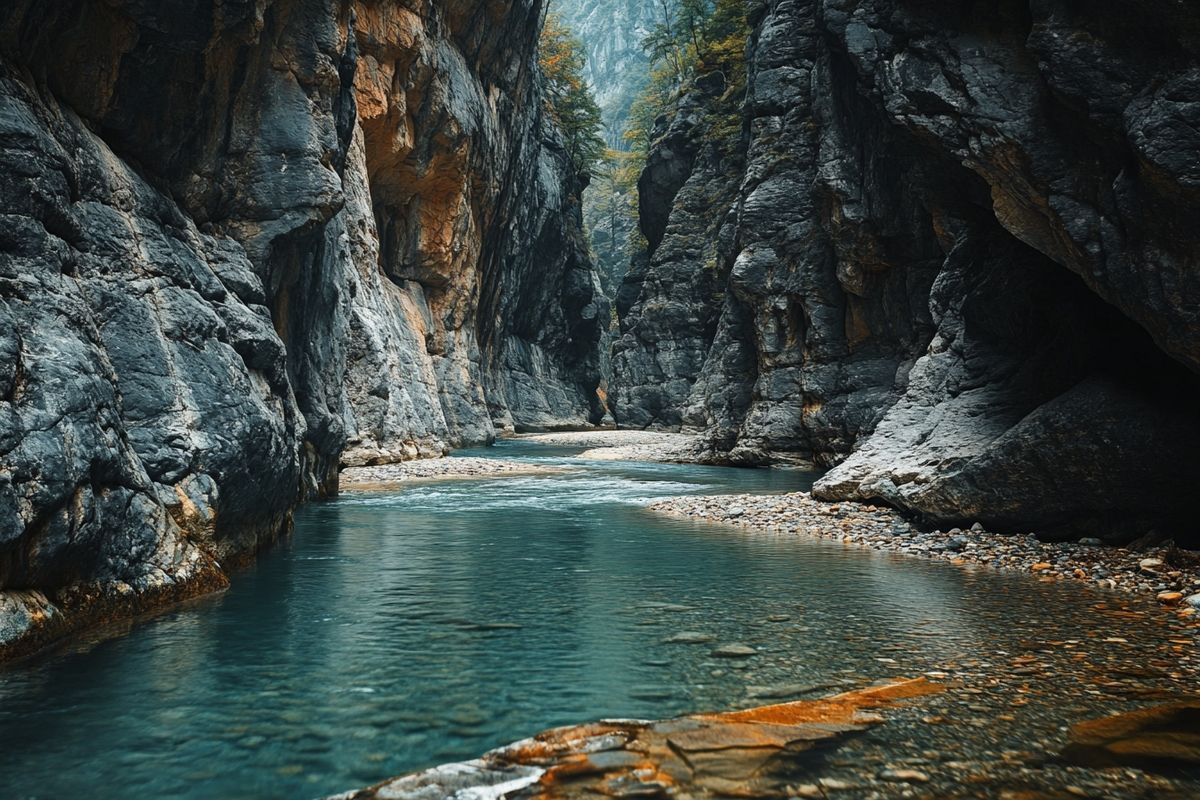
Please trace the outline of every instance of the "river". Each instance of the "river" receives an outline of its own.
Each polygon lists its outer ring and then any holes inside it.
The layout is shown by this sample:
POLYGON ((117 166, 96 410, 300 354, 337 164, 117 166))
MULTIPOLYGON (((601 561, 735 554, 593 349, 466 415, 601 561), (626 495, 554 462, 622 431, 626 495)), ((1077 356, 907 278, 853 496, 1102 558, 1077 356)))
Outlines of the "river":
POLYGON ((1101 595, 1017 576, 981 573, 781 534, 758 534, 651 515, 642 507, 651 499, 687 493, 776 492, 808 488, 812 473, 572 460, 573 449, 506 441, 485 454, 582 468, 561 474, 418 483, 397 492, 350 495, 301 510, 294 535, 234 577, 230 591, 164 612, 114 635, 78 640, 56 653, 0 671, 0 795, 7 798, 304 798, 364 785, 416 768, 466 758, 551 726, 605 717, 656 718, 687 711, 754 705, 865 680, 969 664, 970 658, 1015 651, 1031 636, 1083 640, 1100 635, 1102 620, 1088 607, 1101 595), (716 659, 711 651, 728 643, 752 646, 759 654, 748 659, 716 659))

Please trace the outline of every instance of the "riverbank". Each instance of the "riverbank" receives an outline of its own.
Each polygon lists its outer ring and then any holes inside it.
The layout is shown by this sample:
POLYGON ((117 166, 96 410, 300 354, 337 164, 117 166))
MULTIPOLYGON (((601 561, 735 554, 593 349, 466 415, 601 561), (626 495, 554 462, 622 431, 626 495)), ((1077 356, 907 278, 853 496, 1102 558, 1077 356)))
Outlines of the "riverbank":
POLYGON ((984 690, 921 678, 887 680, 836 695, 720 713, 698 713, 659 721, 607 720, 552 729, 464 762, 451 763, 394 778, 365 789, 338 794, 326 800, 381 800, 433 798, 531 798, 566 800, 594 797, 779 798, 945 798, 996 797, 1011 800, 1054 800, 1073 797, 1123 797, 1141 800, 1180 800, 1195 797, 1196 779, 1188 775, 1200 761, 1189 718, 1200 709, 1198 700, 1162 704, 1070 725, 1059 750, 1013 749, 995 753, 991 763, 958 759, 951 753, 925 748, 920 755, 894 752, 888 758, 874 750, 863 733, 879 726, 954 728, 954 719, 937 713, 964 701, 947 700, 948 692, 974 691, 968 709, 976 707, 984 690))
POLYGON ((568 468, 517 461, 477 457, 443 457, 434 459, 417 460, 374 466, 345 468, 340 475, 340 488, 344 491, 366 491, 394 489, 398 485, 422 481, 447 480, 469 480, 489 477, 542 475, 566 472, 568 468))
POLYGON ((956 565, 970 565, 1031 573, 1045 580, 1080 580, 1108 589, 1156 597, 1159 603, 1185 616, 1200 616, 1200 555, 1159 547, 1137 552, 1103 545, 1098 541, 1067 543, 1041 543, 1034 535, 1006 535, 989 532, 977 523, 968 529, 922 531, 891 509, 851 502, 824 503, 803 492, 777 496, 744 494, 700 497, 686 496, 656 501, 648 506, 651 511, 682 518, 727 524, 749 529, 795 533, 862 546, 881 551, 947 561, 956 565))
POLYGON ((689 434, 634 430, 594 430, 594 431, 560 432, 537 434, 520 434, 515 439, 557 446, 578 446, 586 449, 576 457, 583 459, 613 461, 641 461, 667 463, 696 463, 699 438, 689 434))

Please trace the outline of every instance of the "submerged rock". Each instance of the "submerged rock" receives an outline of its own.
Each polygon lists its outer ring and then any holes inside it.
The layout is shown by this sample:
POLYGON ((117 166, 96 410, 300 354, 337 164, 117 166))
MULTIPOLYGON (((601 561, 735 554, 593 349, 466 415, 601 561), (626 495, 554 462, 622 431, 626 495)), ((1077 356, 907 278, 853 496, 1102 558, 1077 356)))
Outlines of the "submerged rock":
POLYGON ((662 640, 665 644, 705 644, 715 641, 715 637, 711 635, 700 632, 685 631, 674 634, 662 640))
POLYGON ((790 684, 763 686, 747 686, 747 695, 751 698, 764 700, 794 698, 832 688, 836 685, 829 683, 808 684, 790 684))
POLYGON ((758 651, 754 648, 743 644, 731 644, 724 645, 712 651, 710 655, 717 658, 730 658, 735 659, 746 658, 757 655, 758 651))
POLYGON ((1191 700, 1144 709, 1077 724, 1070 729, 1068 746, 1063 750, 1063 757, 1074 763, 1097 767, 1120 765, 1151 768, 1200 767, 1200 700, 1191 700))
POLYGON ((803 769, 809 753, 834 747, 851 735, 884 721, 881 716, 864 712, 941 691, 940 687, 920 679, 894 682, 830 697, 721 714, 693 715, 660 722, 606 722, 556 729, 492 752, 475 761, 445 766, 388 781, 366 790, 341 794, 329 800, 410 800, 451 797, 578 798, 601 796, 683 796, 695 798, 742 797, 780 797, 803 769))

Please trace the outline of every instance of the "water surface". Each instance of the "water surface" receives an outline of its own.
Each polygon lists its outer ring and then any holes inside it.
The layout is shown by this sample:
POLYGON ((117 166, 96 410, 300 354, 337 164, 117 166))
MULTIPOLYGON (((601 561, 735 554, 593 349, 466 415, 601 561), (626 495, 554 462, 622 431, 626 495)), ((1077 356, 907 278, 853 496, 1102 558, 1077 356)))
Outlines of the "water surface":
POLYGON ((304 798, 364 785, 416 768, 468 757, 551 726, 610 716, 656 718, 680 712, 751 705, 880 677, 968 667, 982 654, 1017 652, 1029 637, 1097 639, 1109 624, 1088 605, 1100 597, 1082 589, 958 569, 783 535, 767 535, 658 517, 642 508, 651 499, 684 493, 775 492, 807 488, 813 477, 806 473, 564 460, 570 449, 506 442, 488 454, 581 466, 561 475, 422 483, 395 493, 351 495, 302 510, 293 537, 235 576, 230 591, 159 615, 123 634, 0 672, 0 797, 304 798), (757 647, 759 656, 737 661, 712 657, 714 647, 734 643, 757 647), (682 633, 711 641, 690 644, 668 641, 682 633))

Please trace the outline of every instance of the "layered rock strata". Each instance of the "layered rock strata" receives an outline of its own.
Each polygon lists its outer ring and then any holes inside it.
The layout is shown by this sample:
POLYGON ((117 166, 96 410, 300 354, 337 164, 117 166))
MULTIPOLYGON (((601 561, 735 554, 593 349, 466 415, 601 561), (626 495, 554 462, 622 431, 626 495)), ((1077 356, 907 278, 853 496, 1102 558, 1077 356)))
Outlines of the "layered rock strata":
POLYGON ((0 656, 23 653, 78 625, 224 585, 224 568, 287 531, 297 501, 336 492, 339 466, 440 454, 453 445, 491 440, 498 428, 537 429, 583 424, 599 417, 597 339, 608 314, 581 236, 579 181, 543 111, 535 51, 542 3, 280 0, 142 3, 70 0, 60 3, 12 2, 0 9, 0 608, 0 656))
POLYGON ((712 460, 754 464, 790 457, 836 468, 815 487, 819 498, 885 502, 942 526, 980 521, 991 529, 1128 540, 1147 533, 1198 544, 1186 501, 1200 476, 1200 329, 1195 311, 1200 291, 1200 238, 1188 223, 1200 203, 1196 155, 1200 150, 1200 13, 1173 3, 1010 2, 948 6, 912 0, 773 0, 754 4, 748 84, 732 199, 710 187, 711 165, 677 134, 693 116, 701 86, 685 98, 651 153, 640 213, 650 246, 617 297, 622 326, 612 381, 618 423, 705 431, 712 460), (707 231, 688 221, 706 203, 707 231))

